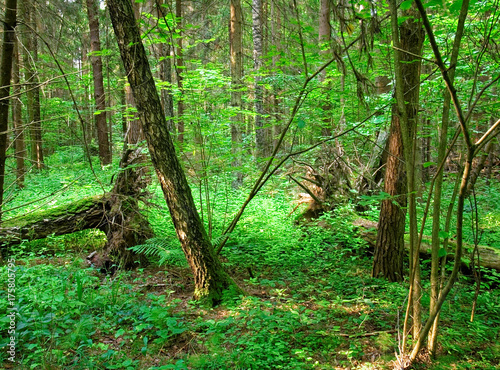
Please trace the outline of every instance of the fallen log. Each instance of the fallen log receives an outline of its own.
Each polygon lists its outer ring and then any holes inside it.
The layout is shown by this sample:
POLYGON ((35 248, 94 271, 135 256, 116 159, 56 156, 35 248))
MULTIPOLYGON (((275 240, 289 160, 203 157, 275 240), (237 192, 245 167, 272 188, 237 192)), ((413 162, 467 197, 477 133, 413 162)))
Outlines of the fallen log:
MULTIPOLYGON (((483 245, 479 245, 478 248, 480 260, 480 266, 482 267, 494 269, 500 272, 500 249, 483 245)), ((375 222, 363 219, 357 219, 353 224, 359 228, 360 235, 369 245, 371 249, 375 247, 377 227, 377 223, 375 222)), ((420 255, 426 258, 431 256, 431 250, 430 237, 424 237, 420 247, 420 255)), ((474 248, 474 246, 469 244, 464 243, 464 254, 462 258, 462 263, 464 268, 469 269, 470 253, 474 248)), ((451 240, 448 242, 449 248, 448 258, 452 258, 454 254, 454 249, 456 245, 455 241, 451 240)), ((409 243, 405 242, 405 248, 409 251, 409 243)))
POLYGON ((110 194, 87 197, 72 203, 59 206, 39 212, 35 212, 5 220, 0 227, 0 244, 4 247, 18 244, 25 239, 29 241, 46 238, 50 235, 63 235, 72 233, 86 229, 96 228, 105 231, 108 224, 106 214, 111 210, 110 198, 110 194))

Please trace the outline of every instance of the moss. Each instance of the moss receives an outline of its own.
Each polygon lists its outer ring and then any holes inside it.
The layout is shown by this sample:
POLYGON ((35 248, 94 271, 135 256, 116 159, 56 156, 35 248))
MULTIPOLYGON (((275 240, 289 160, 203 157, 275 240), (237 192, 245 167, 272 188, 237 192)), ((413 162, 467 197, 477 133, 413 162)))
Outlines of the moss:
POLYGON ((65 204, 45 210, 31 213, 5 221, 1 226, 5 228, 14 227, 18 227, 22 228, 28 225, 30 225, 45 219, 54 219, 65 216, 69 214, 76 214, 91 207, 96 204, 103 202, 107 199, 107 196, 95 195, 67 204, 65 204))

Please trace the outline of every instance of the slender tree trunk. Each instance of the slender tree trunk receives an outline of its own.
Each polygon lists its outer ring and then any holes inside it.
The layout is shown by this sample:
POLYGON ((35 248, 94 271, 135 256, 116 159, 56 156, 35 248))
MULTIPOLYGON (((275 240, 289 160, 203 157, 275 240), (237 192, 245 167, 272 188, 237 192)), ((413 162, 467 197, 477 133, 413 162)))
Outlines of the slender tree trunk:
POLYGON ((133 91, 137 106, 148 144, 150 155, 166 199, 176 231, 187 260, 194 274, 195 290, 194 295, 196 299, 202 299, 211 304, 216 304, 221 301, 223 291, 231 287, 238 289, 232 280, 225 272, 209 240, 198 213, 184 172, 176 155, 174 145, 167 127, 160 100, 154 84, 153 78, 139 31, 134 19, 132 7, 128 0, 108 0, 107 4, 117 39, 121 55, 129 82, 133 91))
POLYGON ((185 125, 183 119, 184 110, 183 91, 183 79, 182 75, 183 69, 183 50, 182 27, 182 0, 175 0, 176 10, 176 24, 178 36, 177 42, 176 59, 176 70, 177 84, 178 88, 181 93, 179 99, 177 103, 177 110, 178 124, 177 122, 178 140, 179 146, 182 151, 184 140, 185 125))
MULTIPOLYGON (((170 43, 163 43, 159 45, 159 53, 160 59, 159 64, 159 74, 160 80, 168 83, 168 87, 162 87, 161 92, 161 99, 169 130, 174 138, 176 135, 176 127, 174 121, 174 112, 172 91, 171 87, 172 81, 172 60, 170 56, 171 52, 171 47, 170 43)), ((164 8, 161 6, 165 0, 161 0, 157 9, 158 13, 158 18, 165 18, 164 8)), ((164 35, 164 37, 169 37, 172 35, 164 35)), ((164 22, 167 22, 166 18, 164 22)))
POLYGON ((90 57, 92 66, 94 87, 95 108, 99 113, 94 115, 97 132, 97 139, 98 143, 100 160, 102 165, 107 165, 111 163, 112 155, 110 148, 106 118, 106 98, 104 88, 104 84, 102 63, 102 59, 99 54, 101 50, 99 32, 98 3, 94 0, 86 0, 89 23, 90 33, 91 56, 90 57))
MULTIPOLYGON (((231 71, 231 107, 238 112, 231 117, 231 137, 233 161, 232 166, 238 169, 241 165, 241 146, 242 142, 241 127, 243 123, 243 116, 240 112, 242 109, 242 95, 241 88, 243 69, 242 56, 243 58, 242 39, 242 12, 240 0, 230 0, 230 26, 229 30, 231 71)), ((240 188, 243 182, 243 175, 240 170, 236 170, 233 174, 234 178, 232 184, 233 188, 240 188)))
POLYGON ((18 44, 16 41, 14 46, 13 69, 13 91, 14 97, 12 102, 13 108, 13 116, 15 140, 16 175, 16 179, 17 183, 20 188, 24 187, 25 167, 25 163, 26 151, 24 137, 24 128, 22 124, 22 109, 20 93, 21 93, 19 59, 18 44))
POLYGON ((252 0, 252 7, 253 33, 253 42, 254 46, 253 53, 255 77, 254 91, 255 97, 255 129, 256 157, 261 159, 265 154, 266 146, 266 142, 264 125, 263 90, 261 83, 262 78, 260 76, 262 64, 263 45, 262 32, 262 0, 252 0))
MULTIPOLYGON (((431 269, 430 280, 431 284, 430 309, 431 312, 435 309, 440 293, 442 283, 439 278, 440 262, 439 252, 441 245, 441 238, 440 234, 441 228, 441 204, 443 177, 443 169, 436 174, 434 188, 433 209, 432 232, 431 269)), ((446 151, 448 143, 448 132, 451 100, 451 96, 447 88, 444 93, 444 98, 441 125, 439 132, 439 139, 437 163, 439 164, 445 160, 446 151)), ((450 65, 455 66, 457 62, 467 14, 467 10, 463 10, 460 15, 451 55, 450 65)), ((439 314, 437 314, 429 333, 428 348, 431 356, 435 356, 437 347, 437 341, 439 314)), ((455 74, 455 68, 452 68, 449 73, 451 82, 453 83, 455 74)), ((469 1, 465 0, 465 7, 462 9, 468 9, 467 5, 469 1)))
POLYGON ((17 0, 6 0, 5 5, 5 13, 3 33, 2 51, 0 61, 0 221, 1 223, 2 213, 3 195, 5 179, 5 167, 7 144, 7 136, 9 112, 9 102, 10 88, 12 72, 12 66, 15 37, 15 32, 17 9, 17 0))
MULTIPOLYGON (((38 53, 37 38, 29 27, 24 27, 23 40, 24 47, 23 62, 25 69, 25 82, 28 88, 27 95, 27 105, 31 138, 31 160, 33 165, 39 170, 44 167, 44 163, 42 143, 42 137, 39 89, 36 72, 35 68, 38 60, 38 53)), ((36 23, 31 14, 32 4, 30 0, 25 0, 20 3, 23 23, 29 25, 36 30, 36 23)))

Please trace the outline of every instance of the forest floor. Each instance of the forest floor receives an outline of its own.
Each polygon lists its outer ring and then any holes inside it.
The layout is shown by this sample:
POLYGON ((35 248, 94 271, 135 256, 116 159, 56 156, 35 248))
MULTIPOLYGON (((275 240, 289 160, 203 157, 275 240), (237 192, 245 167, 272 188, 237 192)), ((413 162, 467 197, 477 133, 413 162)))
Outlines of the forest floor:
MULTIPOLYGON (((2 331, 0 359, 3 369, 42 369, 393 369, 398 347, 408 288, 407 282, 391 283, 370 277, 372 253, 352 222, 359 216, 350 204, 339 205, 334 212, 321 218, 321 228, 313 223, 301 226, 297 224, 293 201, 286 191, 264 193, 252 202, 221 255, 225 267, 247 294, 243 296, 228 295, 217 308, 206 308, 192 301, 193 281, 172 227, 159 188, 152 186, 153 202, 158 205, 146 211, 159 241, 167 245, 168 258, 161 267, 152 256, 150 266, 132 271, 120 271, 110 278, 87 266, 85 256, 104 245, 104 235, 94 230, 22 244, 9 251, 15 262, 16 335, 16 365, 9 362, 7 350, 8 301, 0 300, 2 331)), ((500 274, 490 270, 483 279, 473 321, 471 315, 475 288, 473 279, 463 275, 443 306, 437 359, 432 361, 423 354, 415 369, 496 369, 500 364, 500 274)), ((212 234, 218 235, 246 194, 227 194, 225 190, 212 195, 214 210, 212 234)), ((423 289, 428 290, 428 263, 423 261, 423 289)), ((8 281, 8 267, 0 267, 1 281, 8 281)), ((429 297, 425 293, 422 299, 423 307, 428 307, 429 297)), ((376 218, 376 211, 361 216, 376 218)))

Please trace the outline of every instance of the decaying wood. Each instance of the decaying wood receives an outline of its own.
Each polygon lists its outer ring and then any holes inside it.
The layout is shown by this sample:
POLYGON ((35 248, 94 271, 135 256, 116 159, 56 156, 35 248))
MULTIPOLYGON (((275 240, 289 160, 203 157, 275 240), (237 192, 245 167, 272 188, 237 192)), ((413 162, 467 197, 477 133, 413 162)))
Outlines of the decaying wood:
POLYGON ((104 230, 108 222, 105 214, 110 210, 109 195, 104 196, 100 195, 85 198, 76 202, 49 209, 45 211, 28 214, 20 217, 16 217, 5 221, 0 228, 0 236, 1 240, 0 244, 7 246, 18 244, 23 240, 33 240, 45 238, 50 235, 61 235, 73 233, 81 230, 93 228, 104 230))
MULTIPOLYGON (((500 249, 488 246, 480 245, 478 247, 481 267, 494 269, 500 272, 500 249)), ((360 235, 369 245, 372 249, 376 243, 377 223, 375 222, 363 219, 359 219, 354 222, 355 226, 358 226, 360 235)), ((426 242, 426 239, 430 241, 430 238, 425 238, 425 236, 420 248, 420 255, 426 257, 430 256, 431 247, 430 243, 426 242)), ((464 258, 462 259, 464 268, 468 269, 466 261, 469 254, 465 254, 464 258)), ((450 251, 454 245, 454 240, 449 240, 450 251)), ((464 246, 472 251, 473 247, 472 245, 463 244, 464 246)), ((405 242, 405 249, 409 251, 409 244, 405 242)), ((453 257, 453 253, 449 252, 449 257, 453 257)))

